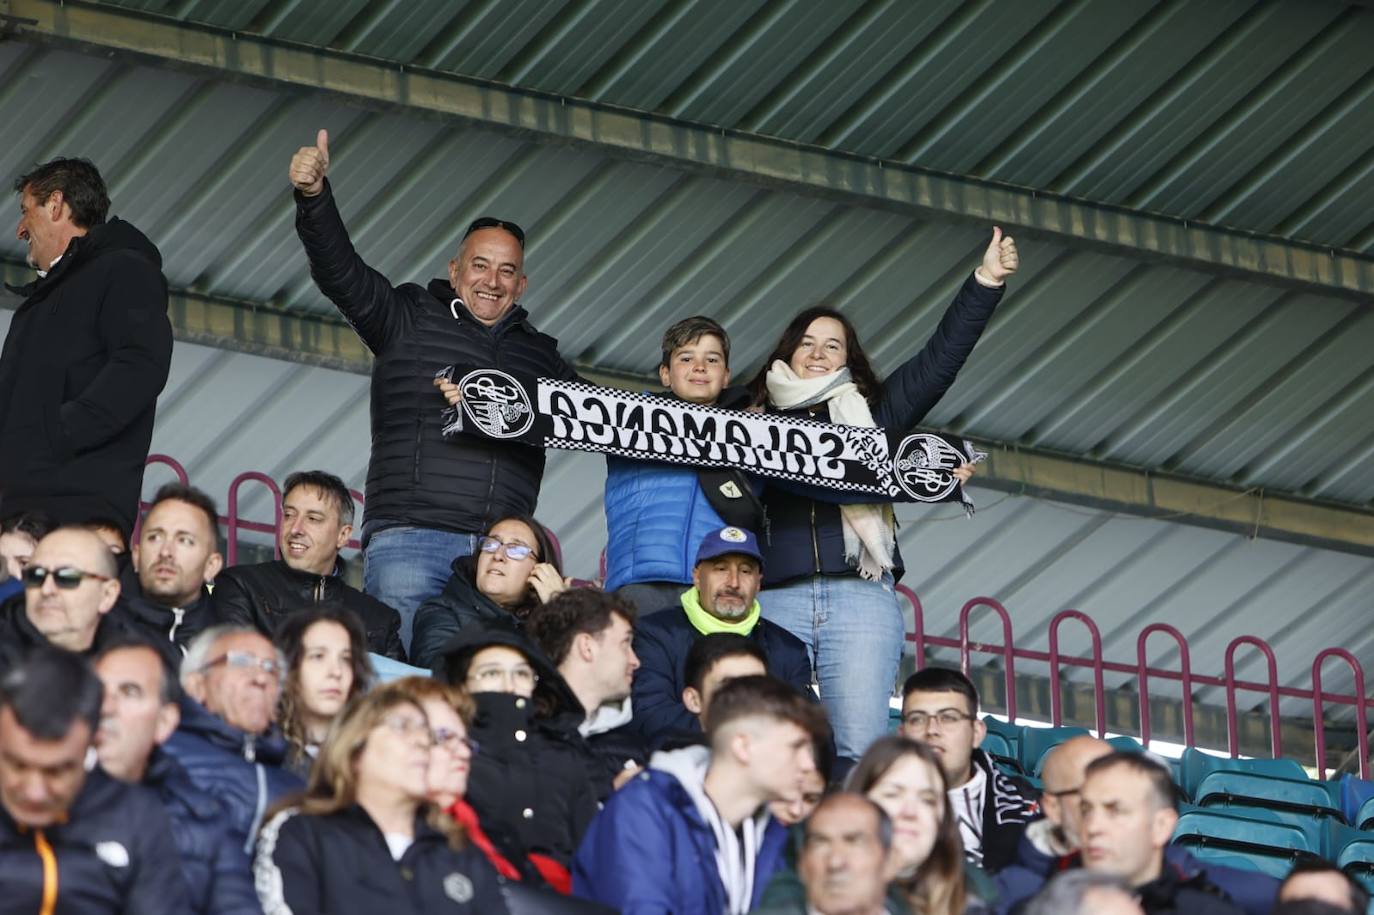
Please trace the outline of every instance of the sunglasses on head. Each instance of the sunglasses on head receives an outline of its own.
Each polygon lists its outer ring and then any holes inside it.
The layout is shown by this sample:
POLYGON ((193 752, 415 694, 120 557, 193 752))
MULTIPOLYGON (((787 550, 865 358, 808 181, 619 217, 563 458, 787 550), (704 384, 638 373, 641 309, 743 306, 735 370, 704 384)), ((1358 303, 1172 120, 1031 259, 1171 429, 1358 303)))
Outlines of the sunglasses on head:
POLYGON ((26 587, 41 588, 50 576, 54 579, 56 586, 67 591, 78 588, 87 577, 101 582, 111 580, 109 576, 86 571, 70 566, 65 566, 54 569, 39 565, 31 565, 24 569, 21 577, 26 587))
POLYGON ((463 235, 464 239, 475 232, 480 230, 492 228, 500 228, 512 235, 523 250, 525 246, 525 234, 521 227, 512 222, 491 217, 481 217, 471 223, 463 235))

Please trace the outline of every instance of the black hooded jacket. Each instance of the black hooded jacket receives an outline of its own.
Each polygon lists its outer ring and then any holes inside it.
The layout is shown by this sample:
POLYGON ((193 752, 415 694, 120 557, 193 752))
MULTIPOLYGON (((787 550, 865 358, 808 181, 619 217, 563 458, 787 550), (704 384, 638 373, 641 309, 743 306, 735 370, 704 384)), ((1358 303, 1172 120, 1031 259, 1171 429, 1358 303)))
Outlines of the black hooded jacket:
POLYGON ((460 303, 447 279, 433 279, 427 286, 411 283, 396 286, 365 263, 353 248, 326 180, 323 192, 313 198, 297 193, 296 228, 310 262, 312 277, 375 356, 370 393, 372 446, 366 483, 365 520, 460 532, 479 532, 506 514, 533 514, 545 465, 543 449, 463 435, 449 442, 442 437, 440 415, 447 404, 432 384, 436 373, 451 364, 466 364, 563 379, 576 377, 559 355, 555 339, 534 329, 524 309, 517 305, 495 326, 483 325, 460 303))
POLYGON ((198 597, 184 608, 165 606, 146 597, 138 590, 123 593, 114 612, 120 613, 123 623, 129 628, 158 648, 168 659, 174 669, 180 669, 181 660, 191 640, 200 633, 218 622, 207 593, 202 589, 198 597))
POLYGON ((119 521, 127 536, 136 517, 145 462, 151 442, 156 401, 167 380, 172 348, 167 291, 158 250, 139 230, 123 220, 113 219, 74 239, 47 276, 10 290, 25 298, 15 313, 0 358, 0 512, 42 509, 64 524, 103 516, 119 521))
POLYGON ((530 700, 505 692, 473 692, 477 712, 470 734, 482 747, 473 760, 466 797, 494 842, 512 835, 523 847, 500 849, 509 860, 523 860, 527 852, 539 852, 568 867, 585 829, 612 788, 610 773, 577 729, 587 716, 556 668, 515 626, 497 621, 479 623, 462 629, 448 646, 435 671, 445 681, 462 684, 471 659, 479 649, 495 645, 511 647, 527 658, 540 679, 530 700))

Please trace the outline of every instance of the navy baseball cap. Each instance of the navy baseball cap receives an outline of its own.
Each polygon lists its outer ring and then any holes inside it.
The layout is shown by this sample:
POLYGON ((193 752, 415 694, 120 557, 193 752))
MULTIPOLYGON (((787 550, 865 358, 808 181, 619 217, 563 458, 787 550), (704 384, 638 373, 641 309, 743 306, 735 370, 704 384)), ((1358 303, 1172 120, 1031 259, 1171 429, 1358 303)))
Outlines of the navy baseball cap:
POLYGON ((754 533, 746 529, 733 526, 728 526, 712 532, 703 538, 697 553, 695 565, 723 555, 734 554, 750 556, 756 560, 762 569, 763 559, 754 533))

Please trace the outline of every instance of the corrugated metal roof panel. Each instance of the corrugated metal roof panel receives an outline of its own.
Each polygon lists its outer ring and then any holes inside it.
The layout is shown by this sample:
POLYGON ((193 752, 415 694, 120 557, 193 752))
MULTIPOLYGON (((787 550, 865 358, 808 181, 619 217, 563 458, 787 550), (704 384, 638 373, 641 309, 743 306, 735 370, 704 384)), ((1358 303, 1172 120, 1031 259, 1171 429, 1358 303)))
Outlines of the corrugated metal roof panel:
POLYGON ((1335 245, 1374 250, 1370 172, 1374 162, 1374 62, 1365 51, 1374 41, 1374 10, 1335 2, 1189 2, 1028 0, 1014 4, 927 3, 851 0, 826 4, 724 0, 450 3, 439 0, 253 3, 104 0, 117 5, 564 95, 1118 204, 1335 245))
MULTIPOLYGON (((289 95, 177 73, 11 44, 0 46, 0 68, 72 87, 59 134, 34 113, 31 92, 0 92, 0 116, 15 127, 0 163, 12 172, 58 151, 96 156, 106 169, 117 211, 160 244, 171 285, 203 294, 334 316, 310 278, 293 228, 294 208, 284 174, 291 152, 313 139, 313 123, 330 125, 333 186, 357 251, 396 283, 442 276, 466 222, 484 212, 496 212, 530 228, 528 306, 538 326, 559 338, 565 355, 582 363, 646 376, 655 369, 661 330, 688 313, 720 318, 732 332, 737 380, 747 379, 797 309, 825 301, 852 315, 878 369, 888 373, 922 346, 986 243, 985 231, 602 156, 591 148, 533 144, 490 131, 451 128, 437 121, 339 106, 314 95, 289 95)), ((1368 304, 1209 275, 1179 267, 1022 238, 1023 269, 964 373, 926 422, 976 437, 1364 505, 1374 502, 1374 365, 1367 354, 1374 318, 1368 304)), ((0 240, 0 256, 18 260, 23 246, 13 237, 0 240)))

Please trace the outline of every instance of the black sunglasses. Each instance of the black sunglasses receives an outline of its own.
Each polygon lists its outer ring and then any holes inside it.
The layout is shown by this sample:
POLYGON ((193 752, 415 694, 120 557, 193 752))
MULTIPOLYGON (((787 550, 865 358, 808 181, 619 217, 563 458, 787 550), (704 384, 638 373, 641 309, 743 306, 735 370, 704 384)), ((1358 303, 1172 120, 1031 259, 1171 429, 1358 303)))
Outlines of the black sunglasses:
POLYGON ((481 217, 471 223, 465 232, 463 238, 465 239, 476 231, 492 228, 500 228, 512 235, 523 250, 525 246, 525 234, 521 227, 512 222, 491 217, 481 217))
POLYGON ((108 576, 85 571, 69 566, 52 569, 39 565, 33 565, 24 569, 22 576, 25 586, 31 588, 41 588, 51 575, 58 587, 65 590, 77 589, 87 577, 104 582, 112 579, 108 576))

